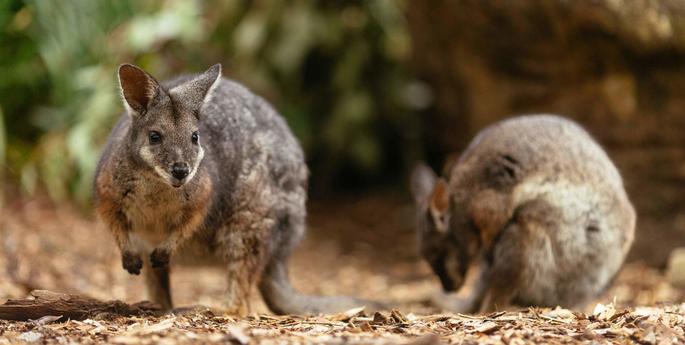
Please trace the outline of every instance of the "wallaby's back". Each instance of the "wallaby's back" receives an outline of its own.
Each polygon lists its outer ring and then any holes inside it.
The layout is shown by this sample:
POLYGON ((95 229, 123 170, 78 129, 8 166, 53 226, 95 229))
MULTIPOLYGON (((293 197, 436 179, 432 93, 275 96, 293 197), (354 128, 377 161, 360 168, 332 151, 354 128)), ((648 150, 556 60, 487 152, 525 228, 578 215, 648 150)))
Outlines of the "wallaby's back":
POLYGON ((532 115, 513 118, 499 122, 483 130, 470 144, 459 159, 458 168, 451 173, 460 180, 468 179, 478 185, 482 184, 503 187, 510 187, 534 175, 547 175, 547 180, 556 179, 611 190, 611 194, 624 194, 621 176, 605 152, 585 130, 572 121, 554 115, 532 115), (488 171, 487 175, 479 175, 480 171, 488 171))

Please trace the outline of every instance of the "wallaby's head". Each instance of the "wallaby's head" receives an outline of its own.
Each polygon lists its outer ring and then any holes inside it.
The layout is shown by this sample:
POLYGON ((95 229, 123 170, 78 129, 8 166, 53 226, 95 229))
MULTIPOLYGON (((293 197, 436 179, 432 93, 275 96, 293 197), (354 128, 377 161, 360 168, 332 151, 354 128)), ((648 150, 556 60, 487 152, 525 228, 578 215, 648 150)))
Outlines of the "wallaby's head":
POLYGON ((146 165, 160 178, 175 187, 181 187, 193 178, 203 158, 202 135, 199 131, 199 122, 201 115, 201 108, 211 95, 212 88, 219 82, 221 75, 221 66, 217 64, 198 76, 168 90, 164 89, 153 77, 138 67, 128 64, 119 66, 118 75, 124 104, 131 119, 130 134, 128 138, 132 156, 146 165))
POLYGON ((432 169, 423 164, 419 164, 412 172, 411 181, 411 191, 413 195, 417 212, 417 231, 421 254, 425 258, 439 278, 445 291, 454 291, 460 288, 463 282, 467 266, 465 258, 466 253, 461 248, 460 240, 450 228, 451 217, 450 208, 450 197, 447 182, 435 174, 432 169))

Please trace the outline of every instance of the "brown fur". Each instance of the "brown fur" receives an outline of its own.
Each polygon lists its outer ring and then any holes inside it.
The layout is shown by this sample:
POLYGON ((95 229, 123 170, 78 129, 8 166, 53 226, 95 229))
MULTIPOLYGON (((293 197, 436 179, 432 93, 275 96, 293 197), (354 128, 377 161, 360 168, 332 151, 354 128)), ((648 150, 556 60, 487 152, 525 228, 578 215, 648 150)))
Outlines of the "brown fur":
POLYGON ((306 296, 293 289, 288 278, 287 259, 304 234, 306 213, 305 204, 308 173, 301 148, 283 120, 265 101, 238 84, 221 78, 219 64, 196 76, 183 76, 163 84, 135 66, 122 65, 119 71, 122 94, 127 111, 113 131, 98 166, 95 182, 96 209, 113 234, 121 251, 123 267, 133 274, 144 272, 149 298, 168 310, 173 306, 169 280, 169 265, 178 262, 218 265, 225 267, 227 286, 224 303, 228 312, 243 315, 250 311, 249 296, 254 287, 258 287, 268 306, 276 313, 306 313, 337 312, 372 303, 345 296, 306 296))
POLYGON ((449 207, 443 214, 428 206, 436 196, 434 186, 440 179, 426 166, 418 167, 412 176, 412 189, 418 208, 418 229, 422 253, 431 265, 447 291, 459 290, 464 282, 468 280, 470 294, 460 292, 456 300, 438 299, 439 305, 458 312, 477 311, 485 312, 505 307, 510 304, 579 307, 603 291, 620 268, 633 240, 636 215, 623 187, 620 175, 601 147, 577 124, 556 116, 541 115, 519 117, 497 123, 482 131, 472 142, 446 175, 449 187, 449 207), (447 230, 438 225, 446 221, 447 230))

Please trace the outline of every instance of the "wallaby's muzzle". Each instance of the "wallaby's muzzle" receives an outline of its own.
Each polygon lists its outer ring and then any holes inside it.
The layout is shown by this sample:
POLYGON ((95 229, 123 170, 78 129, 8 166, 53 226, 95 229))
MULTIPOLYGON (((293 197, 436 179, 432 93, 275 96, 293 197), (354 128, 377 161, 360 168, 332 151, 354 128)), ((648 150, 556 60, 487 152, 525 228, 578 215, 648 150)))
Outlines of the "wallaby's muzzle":
POLYGON ((173 164, 171 171, 171 174, 173 178, 172 183, 173 186, 178 188, 178 187, 182 186, 185 182, 186 177, 190 174, 191 170, 188 164, 178 162, 173 164))
POLYGON ((172 176, 180 180, 184 179, 185 177, 189 175, 190 171, 190 169, 188 165, 184 163, 175 163, 172 168, 172 176))

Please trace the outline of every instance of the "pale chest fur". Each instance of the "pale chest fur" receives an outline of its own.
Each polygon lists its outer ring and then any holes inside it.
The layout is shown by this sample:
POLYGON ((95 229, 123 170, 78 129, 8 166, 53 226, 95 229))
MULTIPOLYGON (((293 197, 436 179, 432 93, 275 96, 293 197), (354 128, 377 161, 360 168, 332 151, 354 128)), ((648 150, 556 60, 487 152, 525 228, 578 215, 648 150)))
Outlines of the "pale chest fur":
POLYGON ((153 246, 157 245, 163 241, 171 232, 176 231, 185 224, 190 215, 188 213, 194 211, 189 194, 183 188, 175 189, 155 181, 139 181, 123 201, 123 210, 131 224, 131 229, 136 236, 153 246))

